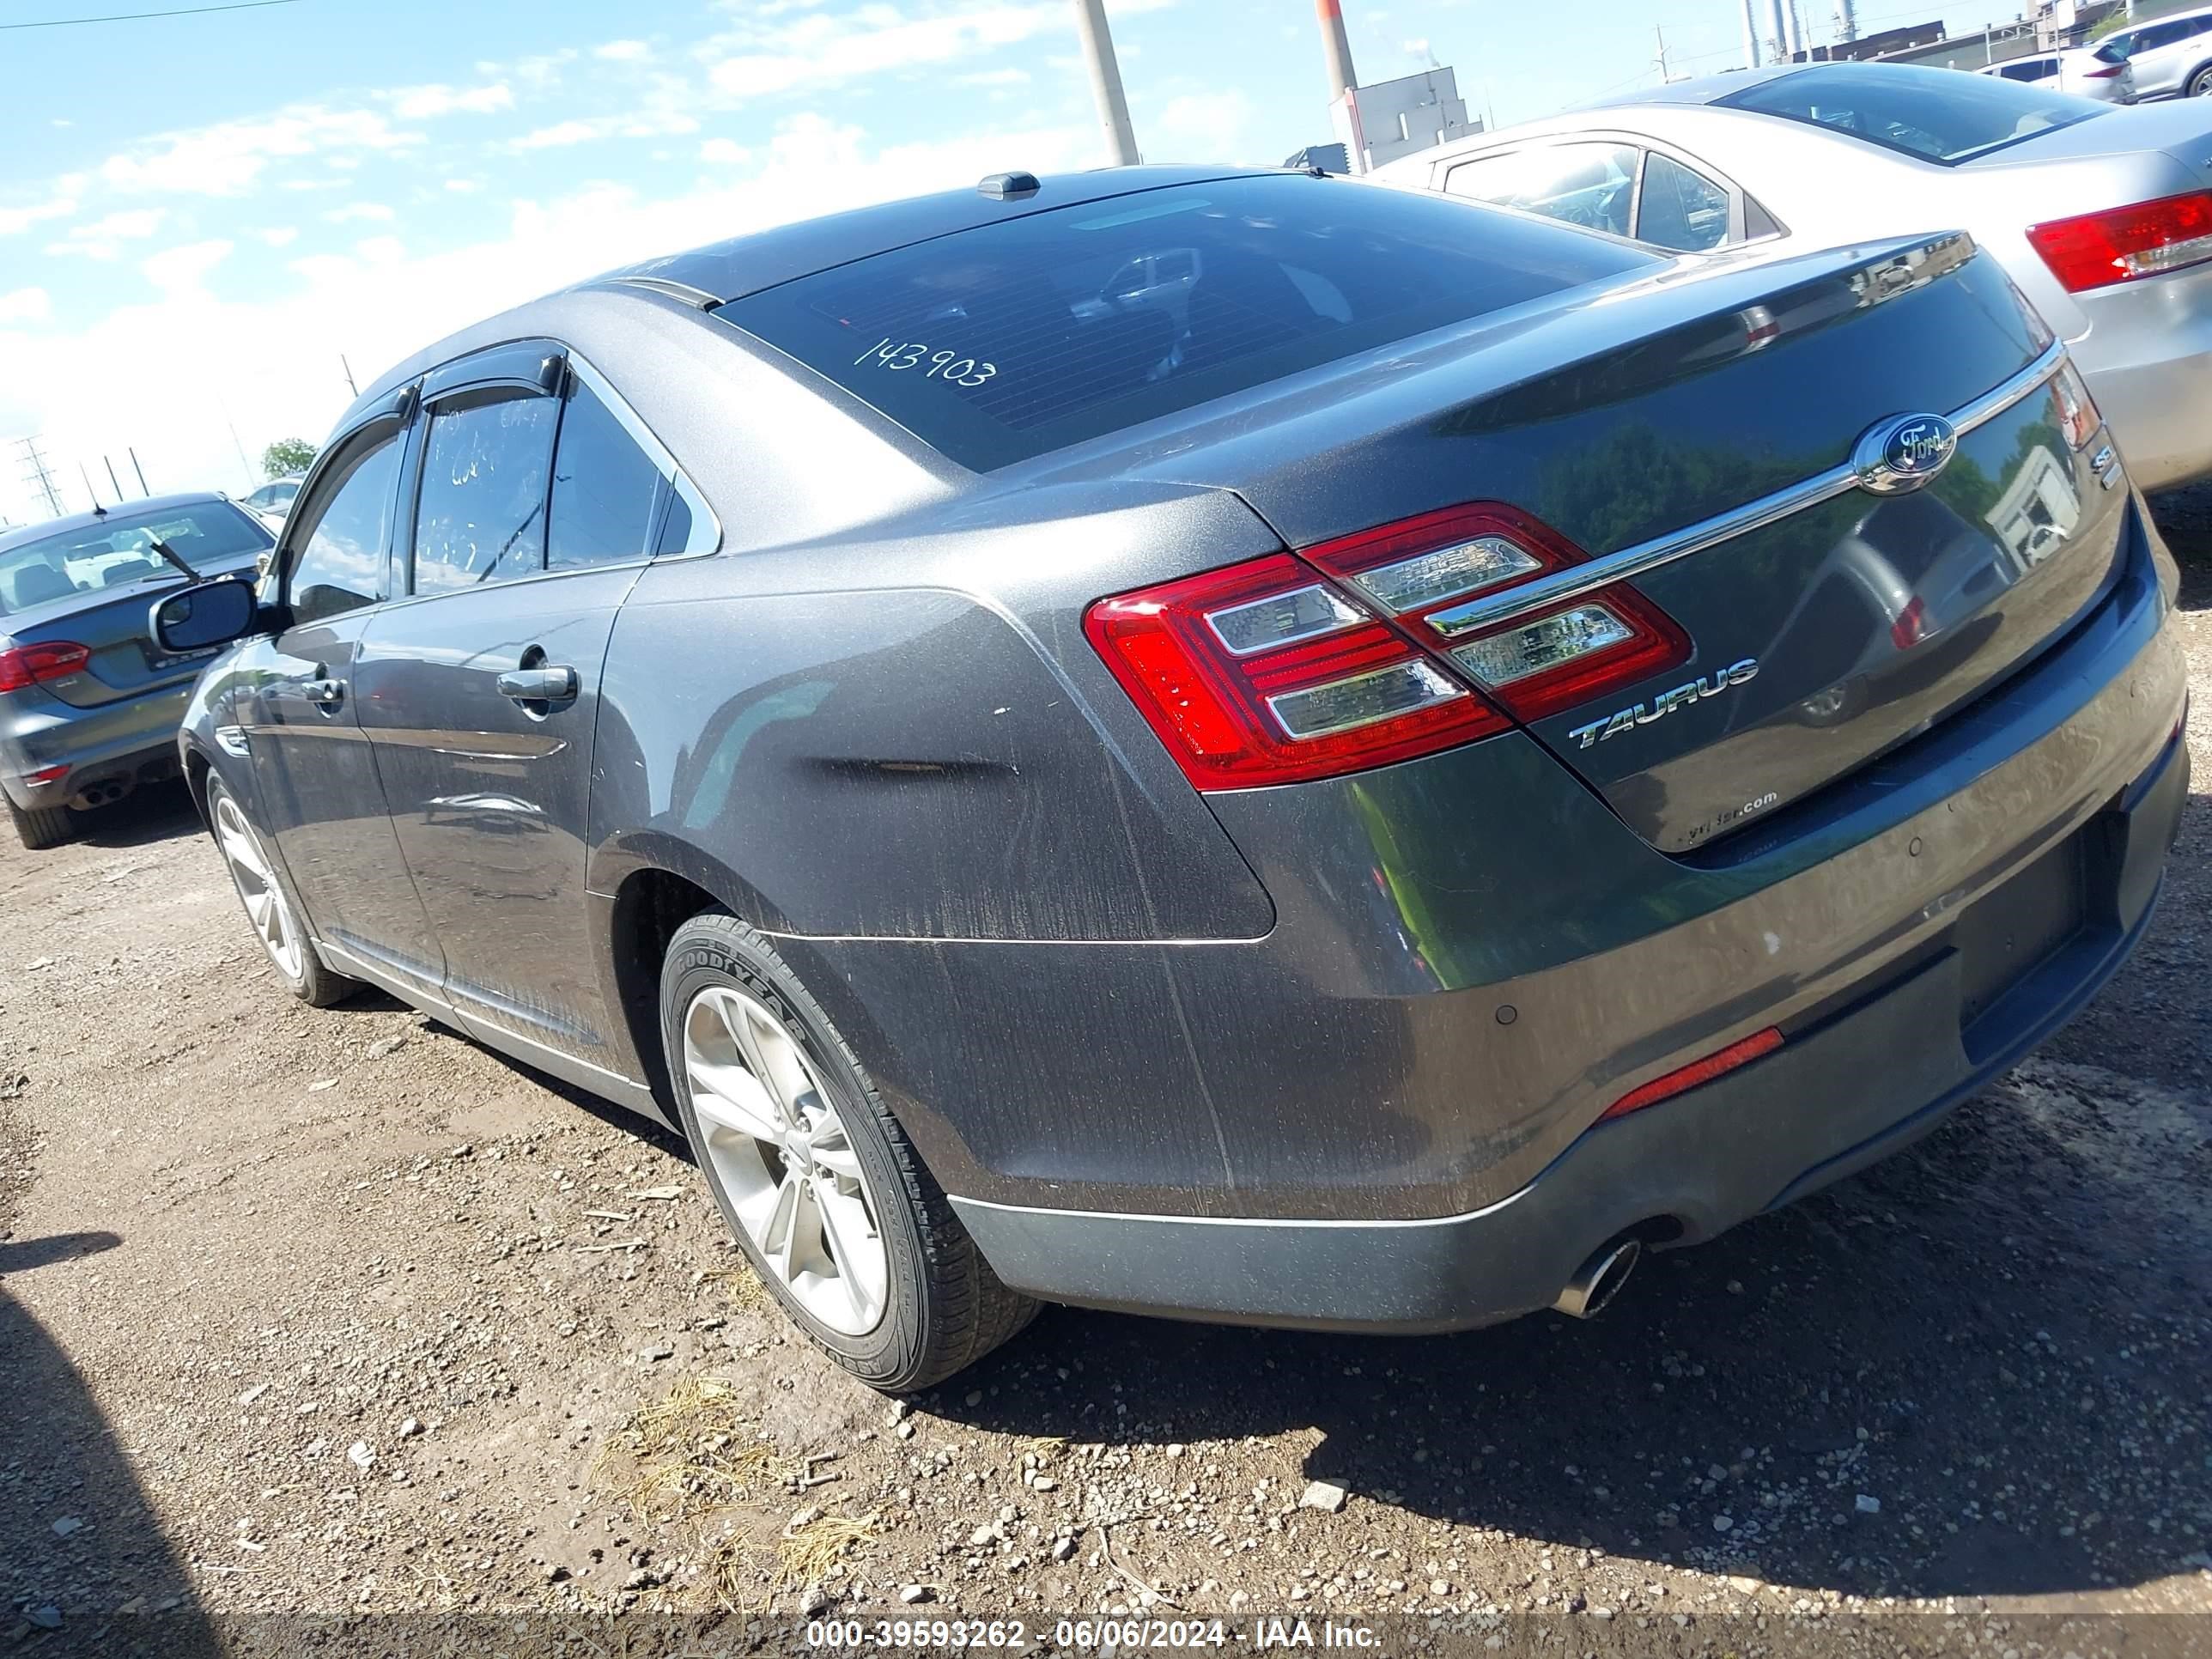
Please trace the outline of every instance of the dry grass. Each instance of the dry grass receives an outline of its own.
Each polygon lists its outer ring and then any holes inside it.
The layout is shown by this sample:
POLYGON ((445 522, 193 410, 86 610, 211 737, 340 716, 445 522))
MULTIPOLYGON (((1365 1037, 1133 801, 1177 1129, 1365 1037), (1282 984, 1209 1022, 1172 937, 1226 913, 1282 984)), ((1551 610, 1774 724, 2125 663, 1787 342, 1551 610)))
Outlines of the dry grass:
POLYGON ((777 1542, 782 1583, 793 1587, 823 1582, 842 1565, 851 1550, 878 1532, 877 1517, 873 1514, 858 1518, 838 1515, 823 1515, 803 1526, 787 1530, 777 1542))
POLYGON ((639 1518, 649 1522, 703 1516, 750 1500, 779 1479, 777 1455, 741 1411, 735 1385, 713 1377, 685 1377, 659 1401, 640 1409, 626 1431, 605 1443, 594 1472, 595 1482, 623 1463, 621 1493, 639 1518))
POLYGON ((782 1457, 745 1413, 738 1387, 723 1379, 696 1376, 678 1381, 662 1399, 639 1410, 626 1430, 605 1443, 593 1473, 593 1483, 614 1487, 642 1523, 691 1523, 698 1594, 731 1612, 753 1613, 765 1610, 764 1590, 810 1585, 837 1574, 856 1548, 879 1530, 876 1516, 820 1515, 775 1539, 774 1567, 759 1559, 757 1530, 748 1535, 744 1522, 726 1524, 731 1511, 753 1508, 809 1469, 806 1462, 782 1457), (708 1529, 718 1517, 726 1518, 719 1533, 708 1529))

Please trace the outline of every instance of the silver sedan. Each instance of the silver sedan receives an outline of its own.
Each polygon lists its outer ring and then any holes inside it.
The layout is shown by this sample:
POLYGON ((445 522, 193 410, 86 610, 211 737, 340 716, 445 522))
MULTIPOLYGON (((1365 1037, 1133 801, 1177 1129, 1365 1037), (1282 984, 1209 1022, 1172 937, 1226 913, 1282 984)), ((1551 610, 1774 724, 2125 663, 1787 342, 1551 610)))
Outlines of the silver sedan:
POLYGON ((1983 76, 1905 66, 1836 62, 1706 76, 1442 147, 1379 170, 1376 179, 1516 207, 1676 250, 1703 251, 1749 244, 1819 249, 1901 233, 1962 228, 1996 255, 2071 349, 2143 488, 2158 489, 2212 473, 2212 103, 2189 100, 2126 109, 1983 76))

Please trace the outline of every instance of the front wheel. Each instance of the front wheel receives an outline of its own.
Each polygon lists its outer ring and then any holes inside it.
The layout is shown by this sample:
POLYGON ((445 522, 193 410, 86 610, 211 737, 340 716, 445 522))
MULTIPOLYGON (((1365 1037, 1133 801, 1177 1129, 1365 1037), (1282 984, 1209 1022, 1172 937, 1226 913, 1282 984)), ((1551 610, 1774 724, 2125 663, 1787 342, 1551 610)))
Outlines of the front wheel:
POLYGON ((206 810, 214 836, 249 920, 270 963, 289 990, 312 1006, 330 1006, 362 989, 360 982, 331 972, 322 962, 305 933, 261 839, 238 801, 219 778, 210 775, 206 783, 206 810))
POLYGON ((1023 1328, 1038 1304, 999 1282, 854 1054, 767 939, 729 914, 709 911, 679 927, 664 960, 661 1001, 663 1038, 683 1126, 714 1198, 760 1279, 792 1320, 831 1358, 876 1389, 896 1393, 928 1387, 963 1369, 1023 1328))
POLYGON ((2187 88, 2188 94, 2193 97, 2212 96, 2212 65, 2208 65, 2197 71, 2189 82, 2187 88))

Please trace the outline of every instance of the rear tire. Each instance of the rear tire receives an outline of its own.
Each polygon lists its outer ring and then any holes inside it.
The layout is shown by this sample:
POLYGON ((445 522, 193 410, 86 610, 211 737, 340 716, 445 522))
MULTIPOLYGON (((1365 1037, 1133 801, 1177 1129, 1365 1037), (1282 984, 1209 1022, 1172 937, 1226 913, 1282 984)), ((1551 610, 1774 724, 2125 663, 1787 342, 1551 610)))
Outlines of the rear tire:
POLYGON ((268 853, 266 843, 238 801, 218 776, 209 775, 205 787, 205 812, 238 895, 272 969, 290 993, 312 1006, 325 1007, 341 1002, 362 989, 362 982, 331 971, 321 960, 268 853))
POLYGON ((2212 96, 2212 65, 2206 65, 2197 71, 2187 84, 2187 94, 2193 97, 2212 96))
POLYGON ((27 809, 16 807, 11 800, 8 805, 13 828, 25 849, 45 850, 75 839, 76 828, 71 811, 65 805, 27 809))
POLYGON ((998 1281, 848 1044, 766 939, 730 914, 710 910, 679 927, 665 955, 660 990, 663 1042, 682 1125, 711 1194, 763 1285, 817 1347, 860 1380, 889 1394, 928 1388, 963 1370, 1026 1327, 1040 1305, 998 1281))

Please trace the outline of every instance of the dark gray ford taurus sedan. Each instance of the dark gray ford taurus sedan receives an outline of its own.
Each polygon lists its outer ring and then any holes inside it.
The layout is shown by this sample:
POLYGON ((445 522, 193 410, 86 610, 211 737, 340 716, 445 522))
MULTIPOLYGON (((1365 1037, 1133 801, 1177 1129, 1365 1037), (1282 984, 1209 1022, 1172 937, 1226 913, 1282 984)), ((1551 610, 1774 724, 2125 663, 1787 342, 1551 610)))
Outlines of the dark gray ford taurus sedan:
POLYGON ((759 233, 615 274, 467 329, 387 374, 349 411, 303 488, 263 587, 209 582, 156 607, 170 650, 239 641, 202 676, 181 740, 191 781, 277 971, 313 1004, 371 981, 520 1059, 680 1129, 743 1247, 794 1320, 842 1364, 886 1389, 944 1378, 1019 1328, 1041 1298, 1234 1322, 1424 1332, 1603 1302, 1642 1249, 1700 1241, 1904 1145, 2081 1006, 2141 936, 2187 786, 2171 562, 2063 349, 1969 240, 1941 234, 1813 256, 1679 259, 1512 212, 1309 175, 1152 169, 1026 178, 759 233))

